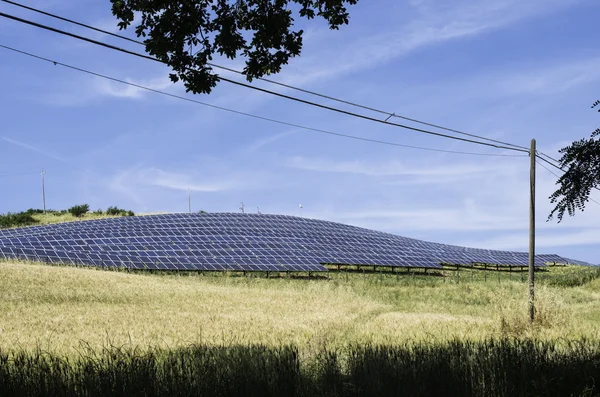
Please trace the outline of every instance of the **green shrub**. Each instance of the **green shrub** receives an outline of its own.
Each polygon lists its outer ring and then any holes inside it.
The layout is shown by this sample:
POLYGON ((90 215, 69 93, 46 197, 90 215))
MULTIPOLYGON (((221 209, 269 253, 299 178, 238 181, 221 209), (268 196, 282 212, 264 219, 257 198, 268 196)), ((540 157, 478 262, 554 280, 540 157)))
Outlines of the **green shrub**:
POLYGON ((26 212, 22 212, 20 213, 9 213, 0 215, 0 228, 8 228, 13 227, 33 225, 39 222, 31 216, 33 214, 26 212))
POLYGON ((93 212, 95 213, 93 214, 98 215, 103 215, 104 213, 102 209, 99 209, 93 212))
POLYGON ((108 208, 106 212, 107 215, 116 216, 133 216, 135 215, 133 211, 129 210, 121 209, 115 206, 108 207, 108 208))
POLYGON ((122 210, 115 206, 111 206, 113 207, 108 207, 107 211, 106 209, 106 214, 109 215, 114 216, 121 215, 123 210, 122 210))
POLYGON ((83 204, 81 205, 76 205, 72 207, 68 210, 73 216, 77 217, 81 217, 86 214, 89 210, 89 205, 87 204, 83 204))
POLYGON ((42 209, 35 209, 31 208, 26 211, 23 213, 32 215, 35 214, 40 214, 44 213, 44 210, 42 209))

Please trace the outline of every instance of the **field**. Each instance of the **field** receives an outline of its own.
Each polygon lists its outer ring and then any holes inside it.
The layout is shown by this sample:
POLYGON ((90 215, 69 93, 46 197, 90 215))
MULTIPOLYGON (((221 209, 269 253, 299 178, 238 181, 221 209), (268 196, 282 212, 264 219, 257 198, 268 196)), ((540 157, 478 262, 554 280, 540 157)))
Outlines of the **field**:
POLYGON ((177 347, 193 343, 221 345, 258 343, 273 346, 292 343, 308 353, 316 348, 369 342, 394 344, 409 340, 447 340, 455 338, 475 340, 505 336, 534 337, 539 339, 597 337, 600 331, 600 279, 596 279, 597 273, 581 268, 552 268, 548 274, 538 275, 537 303, 537 322, 531 327, 527 321, 527 285, 516 275, 487 273, 485 282, 480 271, 474 274, 464 271, 459 275, 448 273, 443 277, 416 275, 395 277, 391 275, 331 273, 330 280, 267 279, 263 276, 244 277, 240 274, 224 275, 153 275, 18 263, 1 263, 0 268, 0 347, 37 348, 69 354, 84 343, 96 347, 114 345, 177 347))
POLYGON ((268 278, 263 275, 220 274, 158 275, 23 263, 5 262, 0 263, 0 394, 11 395, 208 395, 434 395, 451 390, 457 395, 530 395, 537 392, 548 395, 598 395, 593 379, 600 375, 600 272, 576 267, 555 267, 537 274, 537 321, 531 326, 527 320, 527 285, 519 273, 442 272, 435 275, 337 272, 332 271, 328 278, 308 279, 268 278))

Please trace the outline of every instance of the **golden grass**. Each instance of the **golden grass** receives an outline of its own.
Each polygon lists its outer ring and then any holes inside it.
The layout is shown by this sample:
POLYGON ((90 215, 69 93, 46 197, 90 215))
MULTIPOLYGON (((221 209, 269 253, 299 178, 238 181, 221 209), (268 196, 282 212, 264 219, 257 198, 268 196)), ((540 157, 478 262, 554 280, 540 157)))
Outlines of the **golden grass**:
POLYGON ((48 213, 46 214, 33 214, 32 217, 38 221, 37 225, 53 224, 57 223, 72 222, 87 220, 122 217, 120 216, 114 216, 103 214, 97 214, 90 212, 80 217, 76 217, 70 214, 71 213, 61 214, 48 213))
POLYGON ((378 275, 351 275, 348 282, 344 277, 334 277, 330 280, 296 280, 217 275, 193 276, 163 276, 17 263, 0 263, 0 346, 4 348, 40 348, 61 352, 72 352, 84 342, 96 348, 110 344, 119 345, 172 347, 202 342, 212 344, 240 344, 263 343, 269 345, 296 344, 308 352, 327 346, 339 346, 355 343, 375 342, 400 343, 409 339, 481 339, 493 336, 533 336, 544 339, 594 337, 600 335, 600 279, 578 287, 555 287, 540 285, 537 289, 538 322, 531 327, 527 320, 527 283, 503 277, 501 281, 463 278, 460 282, 440 277, 388 277, 380 284, 378 275))
MULTIPOLYGON (((89 212, 80 217, 75 217, 69 213, 61 214, 57 213, 37 214, 32 214, 32 217, 39 222, 33 226, 40 225, 60 223, 69 222, 74 222, 86 220, 92 220, 110 218, 121 218, 121 215, 117 215, 97 214, 93 212, 89 212)), ((136 213, 135 216, 144 216, 162 214, 166 214, 166 212, 154 212, 152 213, 136 213)))

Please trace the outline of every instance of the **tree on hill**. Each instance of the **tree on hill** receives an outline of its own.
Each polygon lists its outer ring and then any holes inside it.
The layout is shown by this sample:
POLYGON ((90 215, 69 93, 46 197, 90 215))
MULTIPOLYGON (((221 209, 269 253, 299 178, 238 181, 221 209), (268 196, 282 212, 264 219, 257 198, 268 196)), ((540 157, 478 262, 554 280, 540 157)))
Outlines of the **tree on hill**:
POLYGON ((358 0, 174 0, 111 0, 113 15, 117 17, 119 29, 125 29, 135 22, 140 22, 134 29, 138 37, 143 37, 147 52, 171 67, 174 72, 169 75, 173 82, 182 81, 188 91, 195 93, 210 93, 220 79, 209 64, 216 54, 232 59, 241 56, 246 58, 244 73, 248 81, 266 75, 278 73, 290 58, 301 55, 303 30, 294 30, 294 14, 309 20, 318 17, 325 19, 331 29, 336 30, 350 21, 346 5, 355 5, 358 0))
MULTIPOLYGON (((600 185, 600 127, 591 134, 589 139, 584 138, 574 142, 570 145, 559 150, 562 155, 559 161, 562 169, 566 171, 558 180, 556 184, 560 187, 550 196, 551 203, 556 203, 555 208, 551 212, 548 218, 550 221, 555 214, 559 223, 566 212, 572 217, 577 210, 583 211, 593 189, 599 189, 600 185)), ((600 110, 600 101, 596 101, 591 107, 600 110)))

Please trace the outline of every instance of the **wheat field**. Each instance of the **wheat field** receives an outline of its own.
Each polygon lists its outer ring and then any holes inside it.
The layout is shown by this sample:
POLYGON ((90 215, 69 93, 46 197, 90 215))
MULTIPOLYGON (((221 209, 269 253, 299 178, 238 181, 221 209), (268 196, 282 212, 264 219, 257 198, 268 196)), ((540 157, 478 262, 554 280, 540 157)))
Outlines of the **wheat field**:
POLYGON ((409 341, 479 340, 507 336, 536 338, 541 340, 595 338, 600 335, 600 280, 595 272, 591 277, 581 278, 579 272, 590 274, 586 269, 556 268, 538 277, 536 301, 537 318, 533 326, 527 322, 527 284, 517 276, 488 274, 484 280, 480 271, 471 277, 467 271, 461 275, 394 277, 390 275, 331 273, 330 279, 294 279, 220 274, 156 275, 13 262, 0 264, 0 347, 6 350, 41 349, 69 355, 86 346, 97 348, 105 346, 153 347, 174 348, 192 344, 225 345, 263 344, 268 346, 295 345, 308 354, 323 348, 367 343, 400 344, 409 341), (573 274, 581 282, 573 283, 560 282, 574 279, 573 274))

